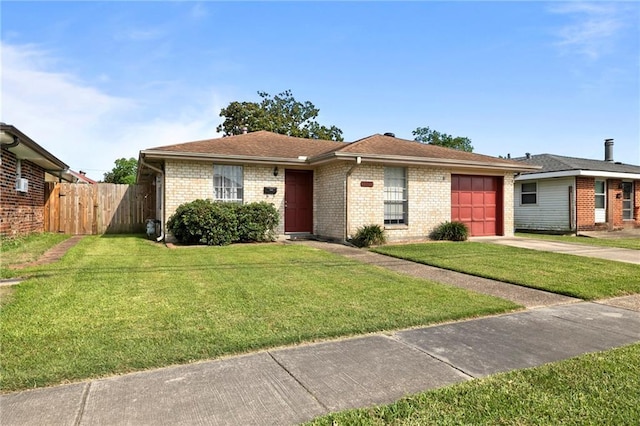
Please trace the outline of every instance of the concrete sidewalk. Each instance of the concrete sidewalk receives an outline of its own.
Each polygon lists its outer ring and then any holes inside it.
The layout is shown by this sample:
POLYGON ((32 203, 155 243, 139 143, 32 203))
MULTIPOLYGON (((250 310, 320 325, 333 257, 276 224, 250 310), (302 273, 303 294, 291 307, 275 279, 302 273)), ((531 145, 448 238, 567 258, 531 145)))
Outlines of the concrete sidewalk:
POLYGON ((588 245, 576 241, 576 243, 567 243, 548 240, 520 237, 478 237, 470 239, 474 241, 480 241, 522 248, 559 253, 603 259, 636 264, 640 264, 640 250, 618 248, 588 245))
POLYGON ((303 244, 315 248, 328 251, 351 259, 392 270, 404 274, 462 288, 512 301, 527 308, 534 308, 559 304, 576 302, 580 300, 575 298, 526 287, 474 276, 391 257, 365 250, 338 244, 333 244, 315 241, 301 241, 294 244, 303 244))
POLYGON ((0 395, 0 425, 18 425, 277 425, 296 424, 333 411, 392 402, 406 395, 504 371, 535 366, 590 352, 604 350, 640 341, 640 312, 592 303, 580 302, 449 324, 273 350, 218 360, 166 368, 103 379, 10 394, 0 395))

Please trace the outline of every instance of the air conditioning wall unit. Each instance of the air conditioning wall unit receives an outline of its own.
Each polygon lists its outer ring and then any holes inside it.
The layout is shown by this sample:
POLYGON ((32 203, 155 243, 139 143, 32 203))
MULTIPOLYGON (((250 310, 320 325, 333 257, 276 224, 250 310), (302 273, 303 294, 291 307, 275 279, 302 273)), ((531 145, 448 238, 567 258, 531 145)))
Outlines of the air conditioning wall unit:
POLYGON ((28 183, 29 183, 28 179, 22 178, 18 178, 16 181, 16 189, 18 192, 22 192, 27 193, 28 191, 28 183))

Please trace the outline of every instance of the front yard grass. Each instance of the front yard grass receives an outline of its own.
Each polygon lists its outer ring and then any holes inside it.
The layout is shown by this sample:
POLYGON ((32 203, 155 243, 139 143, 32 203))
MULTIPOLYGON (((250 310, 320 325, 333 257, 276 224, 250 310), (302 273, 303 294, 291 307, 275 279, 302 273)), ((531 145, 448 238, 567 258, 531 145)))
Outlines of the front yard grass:
POLYGON ((70 237, 69 235, 50 233, 35 233, 27 236, 12 238, 8 238, 4 237, 0 238, 0 247, 1 253, 0 266, 0 278, 5 278, 15 274, 9 271, 7 267, 32 262, 36 260, 49 249, 70 237))
POLYGON ((400 400, 393 404, 332 414, 314 420, 311 425, 461 425, 636 425, 640 416, 640 343, 629 346, 582 356, 534 368, 505 373, 411 396, 400 400))
POLYGON ((640 250, 640 238, 628 238, 614 239, 596 238, 568 235, 551 235, 545 234, 519 233, 514 234, 518 237, 523 237, 537 239, 549 240, 568 243, 592 245, 596 246, 613 247, 640 250))
POLYGON ((469 274, 590 300, 640 293, 640 266, 632 264, 554 253, 476 242, 438 242, 418 244, 382 246, 373 250, 379 253, 469 274))
POLYGON ((57 263, 22 270, 21 274, 32 276, 16 287, 13 297, 0 309, 0 359, 3 391, 12 391, 205 359, 300 342, 422 325, 514 310, 519 306, 507 301, 405 276, 305 246, 286 244, 258 244, 170 249, 135 236, 112 236, 108 237, 85 237, 57 263))

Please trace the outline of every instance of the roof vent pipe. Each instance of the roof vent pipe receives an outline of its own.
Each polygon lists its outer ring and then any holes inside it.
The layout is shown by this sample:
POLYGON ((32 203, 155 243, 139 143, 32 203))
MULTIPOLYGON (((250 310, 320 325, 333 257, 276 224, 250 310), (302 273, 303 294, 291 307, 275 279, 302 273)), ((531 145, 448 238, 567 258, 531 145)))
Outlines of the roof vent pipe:
POLYGON ((605 139, 605 156, 604 161, 608 162, 612 162, 614 161, 613 156, 613 148, 614 140, 612 139, 605 139))
POLYGON ((385 135, 383 136, 394 137, 395 137, 395 134, 391 132, 387 132, 383 134, 385 135))

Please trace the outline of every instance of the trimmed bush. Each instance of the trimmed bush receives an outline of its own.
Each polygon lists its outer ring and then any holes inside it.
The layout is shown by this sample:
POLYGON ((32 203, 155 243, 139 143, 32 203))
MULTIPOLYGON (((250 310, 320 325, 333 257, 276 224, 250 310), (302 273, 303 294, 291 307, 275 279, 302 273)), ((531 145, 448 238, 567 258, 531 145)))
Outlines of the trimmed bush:
POLYGON ((385 243, 386 239, 383 228, 379 225, 369 225, 358 228, 355 236, 351 242, 358 247, 368 247, 372 245, 380 245, 385 243))
POLYGON ((199 199, 179 206, 176 211, 167 222, 167 228, 181 244, 188 244, 226 245, 236 242, 251 242, 272 241, 275 236, 275 228, 279 221, 279 214, 273 205, 265 202, 244 204, 216 202, 199 199))
POLYGON ((463 222, 445 222, 437 226, 429 235, 430 239, 435 240, 462 241, 464 241, 468 239, 469 232, 467 227, 463 222))
POLYGON ((241 242, 257 242, 274 241, 275 237, 275 228, 279 222, 279 215, 274 205, 266 202, 257 202, 248 204, 238 205, 236 212, 238 217, 238 240, 241 242))

